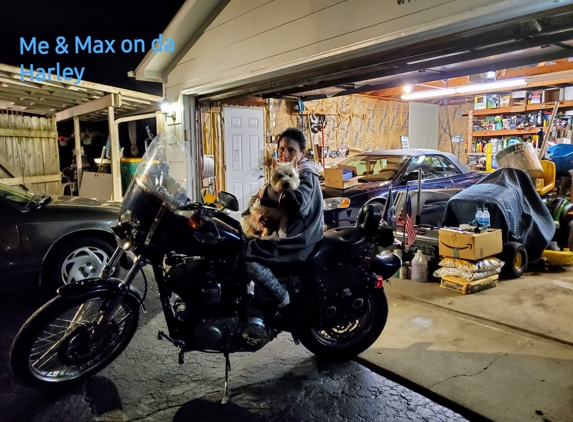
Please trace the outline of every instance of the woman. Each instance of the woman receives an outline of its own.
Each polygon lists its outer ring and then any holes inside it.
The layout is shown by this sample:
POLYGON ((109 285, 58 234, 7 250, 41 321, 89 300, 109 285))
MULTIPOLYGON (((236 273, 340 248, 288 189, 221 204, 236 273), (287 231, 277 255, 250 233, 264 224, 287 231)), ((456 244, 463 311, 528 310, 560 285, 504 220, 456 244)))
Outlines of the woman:
POLYGON ((247 266, 247 272, 253 280, 266 289, 277 300, 280 309, 290 303, 288 292, 264 264, 266 262, 278 262, 305 261, 314 249, 317 243, 322 239, 324 227, 323 216, 323 200, 319 182, 319 172, 320 166, 305 157, 306 149, 306 140, 304 135, 299 129, 289 128, 280 135, 278 141, 278 158, 280 162, 290 162, 297 157, 300 185, 296 191, 287 191, 281 195, 278 205, 288 213, 287 238, 257 238, 250 241, 246 252, 247 266))

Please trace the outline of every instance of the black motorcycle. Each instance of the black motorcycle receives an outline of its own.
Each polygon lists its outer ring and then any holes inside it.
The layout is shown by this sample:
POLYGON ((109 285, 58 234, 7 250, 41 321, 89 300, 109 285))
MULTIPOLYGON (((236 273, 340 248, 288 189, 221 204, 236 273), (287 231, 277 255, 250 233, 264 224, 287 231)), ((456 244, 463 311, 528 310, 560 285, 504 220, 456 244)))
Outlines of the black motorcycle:
MULTIPOLYGON (((160 134, 150 145, 137 170, 125 196, 117 225, 113 229, 119 246, 99 277, 60 287, 58 294, 30 317, 17 334, 11 349, 10 362, 14 376, 23 384, 34 387, 47 387, 75 382, 96 374, 113 361, 126 347, 135 333, 146 294, 141 295, 131 284, 144 265, 152 266, 169 333, 159 332, 157 338, 169 340, 179 349, 179 364, 184 362, 184 351, 222 352, 226 360, 225 402, 229 400, 228 388, 229 354, 235 352, 256 352, 290 326, 264 288, 250 282, 244 270, 244 251, 248 240, 243 233, 239 222, 230 216, 226 210, 238 211, 239 204, 233 195, 221 191, 216 204, 191 202, 179 182, 185 181, 184 144, 172 135, 160 134), (123 280, 111 277, 111 271, 126 251, 136 259, 123 280)), ((356 227, 328 230, 307 261, 276 265, 268 264, 290 295, 299 323, 292 337, 316 355, 344 359, 352 358, 366 349, 379 337, 387 320, 388 306, 382 282, 400 269, 400 259, 392 254, 378 254, 378 245, 388 246, 393 243, 392 229, 383 225, 378 207, 368 206, 362 210, 356 227)))

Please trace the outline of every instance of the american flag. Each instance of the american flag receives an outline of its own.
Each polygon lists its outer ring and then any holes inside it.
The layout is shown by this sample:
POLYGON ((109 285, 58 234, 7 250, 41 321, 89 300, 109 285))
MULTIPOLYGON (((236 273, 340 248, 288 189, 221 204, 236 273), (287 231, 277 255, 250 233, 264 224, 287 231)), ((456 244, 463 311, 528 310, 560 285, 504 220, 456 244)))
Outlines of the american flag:
POLYGON ((413 244, 416 238, 416 231, 414 225, 414 221, 413 217, 412 212, 411 198, 409 189, 406 194, 407 198, 406 199, 406 213, 404 225, 404 231, 407 235, 406 245, 409 247, 413 244))

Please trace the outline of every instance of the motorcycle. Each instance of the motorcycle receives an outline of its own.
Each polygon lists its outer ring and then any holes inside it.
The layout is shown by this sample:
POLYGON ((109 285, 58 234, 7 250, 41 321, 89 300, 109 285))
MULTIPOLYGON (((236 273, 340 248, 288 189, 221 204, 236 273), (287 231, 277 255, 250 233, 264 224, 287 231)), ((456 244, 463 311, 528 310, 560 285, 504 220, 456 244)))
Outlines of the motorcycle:
MULTIPOLYGON (((289 325, 264 289, 250 281, 244 270, 246 238, 238 221, 229 215, 227 210, 238 211, 240 205, 233 195, 221 191, 218 203, 210 204, 190 201, 178 181, 185 181, 184 144, 171 134, 159 134, 151 143, 135 173, 124 198, 117 223, 113 228, 118 247, 98 277, 60 287, 56 296, 34 313, 19 330, 11 348, 10 365, 15 378, 24 385, 41 388, 78 382, 99 372, 120 355, 134 336, 147 293, 147 280, 142 270, 146 264, 152 267, 168 331, 158 333, 158 339, 167 339, 178 349, 179 363, 184 363, 184 353, 190 351, 216 352, 224 354, 226 364, 223 403, 229 400, 228 377, 230 366, 229 354, 236 352, 256 352, 283 331, 289 330, 289 325), (112 277, 112 270, 125 252, 135 258, 124 280, 112 277), (131 285, 140 270, 144 277, 146 291, 142 294, 131 285)), ((383 283, 401 267, 400 258, 392 254, 378 254, 378 245, 389 246, 394 240, 392 230, 383 224, 378 207, 368 205, 361 212, 357 226, 328 230, 306 262, 268 265, 289 293, 299 321, 303 321, 292 334, 296 345, 300 342, 316 355, 344 359, 352 358, 366 349, 379 337, 387 320, 388 306, 383 283)))

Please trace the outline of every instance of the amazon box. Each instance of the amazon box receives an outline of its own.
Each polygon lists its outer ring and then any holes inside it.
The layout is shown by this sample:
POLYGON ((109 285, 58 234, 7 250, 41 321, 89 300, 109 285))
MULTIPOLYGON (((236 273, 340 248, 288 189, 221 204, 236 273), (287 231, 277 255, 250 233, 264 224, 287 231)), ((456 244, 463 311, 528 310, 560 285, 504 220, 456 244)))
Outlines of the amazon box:
POLYGON ((346 168, 339 168, 333 169, 325 169, 324 172, 325 182, 325 186, 337 188, 342 189, 346 189, 358 185, 358 181, 359 177, 352 177, 356 176, 350 167, 346 168))
POLYGON ((486 232, 478 234, 443 228, 439 230, 439 254, 444 257, 450 257, 471 260, 477 260, 491 256, 502 252, 503 247, 502 232, 500 229, 492 229, 486 232))

